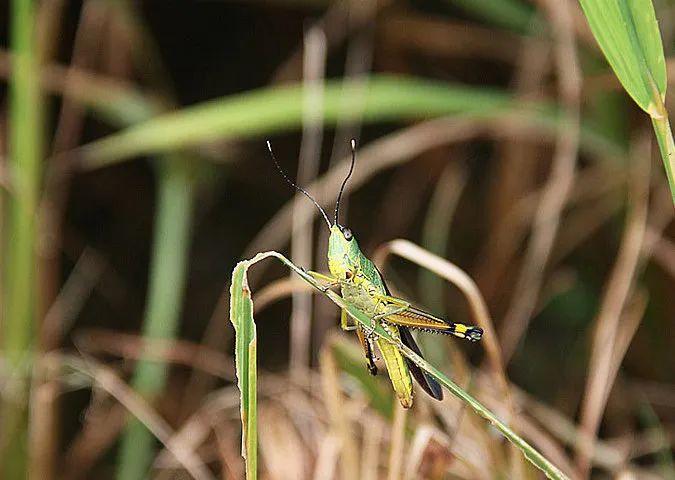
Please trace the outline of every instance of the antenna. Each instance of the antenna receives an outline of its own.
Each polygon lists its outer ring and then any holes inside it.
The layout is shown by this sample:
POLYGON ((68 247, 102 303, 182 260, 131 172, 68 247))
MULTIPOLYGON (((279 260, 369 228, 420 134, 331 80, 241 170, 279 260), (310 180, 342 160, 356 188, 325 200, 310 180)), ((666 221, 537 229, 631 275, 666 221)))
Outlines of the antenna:
POLYGON ((310 199, 314 205, 318 208, 327 224, 329 229, 332 227, 326 213, 323 209, 311 195, 307 191, 300 187, 292 181, 290 179, 283 170, 279 164, 273 152, 269 139, 266 143, 267 143, 267 147, 271 157, 276 167, 280 173, 287 183, 310 199))
POLYGON ((356 156, 356 139, 351 139, 351 146, 352 156, 350 169, 342 184, 337 198, 335 210, 335 224, 338 224, 338 220, 339 210, 340 203, 343 192, 346 185, 353 172, 355 164, 356 156))

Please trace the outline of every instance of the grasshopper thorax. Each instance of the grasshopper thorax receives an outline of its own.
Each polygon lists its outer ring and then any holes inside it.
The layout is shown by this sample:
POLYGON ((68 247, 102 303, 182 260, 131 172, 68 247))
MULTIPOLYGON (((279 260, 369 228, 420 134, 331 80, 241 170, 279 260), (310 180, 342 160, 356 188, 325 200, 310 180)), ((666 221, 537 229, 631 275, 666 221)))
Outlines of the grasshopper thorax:
POLYGON ((328 259, 329 269, 332 275, 341 280, 350 280, 359 267, 361 253, 358 244, 351 231, 347 228, 338 224, 334 224, 331 228, 328 250, 328 259))

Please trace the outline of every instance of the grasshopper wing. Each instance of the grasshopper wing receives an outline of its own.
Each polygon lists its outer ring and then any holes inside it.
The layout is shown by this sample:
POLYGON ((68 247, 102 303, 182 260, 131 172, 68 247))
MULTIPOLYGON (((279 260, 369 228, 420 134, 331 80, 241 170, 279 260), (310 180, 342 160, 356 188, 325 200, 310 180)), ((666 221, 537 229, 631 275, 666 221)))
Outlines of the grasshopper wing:
MULTIPOLYGON (((441 387, 438 382, 409 359, 405 357, 405 360, 412 375, 425 392, 435 399, 439 401, 443 399, 443 392, 441 387)), ((398 327, 402 343, 408 347, 420 356, 423 356, 410 331, 407 327, 398 327)))

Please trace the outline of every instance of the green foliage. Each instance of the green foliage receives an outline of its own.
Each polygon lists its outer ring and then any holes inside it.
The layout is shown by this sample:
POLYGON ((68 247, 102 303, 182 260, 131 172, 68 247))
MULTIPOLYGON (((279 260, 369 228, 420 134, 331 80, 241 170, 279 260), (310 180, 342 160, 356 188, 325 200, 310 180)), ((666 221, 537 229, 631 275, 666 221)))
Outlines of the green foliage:
MULTIPOLYGON (((42 373, 31 380, 34 369, 33 351, 41 328, 36 318, 44 301, 36 272, 36 246, 52 237, 40 235, 38 205, 42 199, 47 206, 54 200, 53 192, 42 190, 44 165, 48 175, 58 170, 61 160, 83 161, 72 171, 78 183, 91 181, 79 168, 95 168, 143 155, 151 156, 157 171, 156 205, 148 291, 142 335, 146 339, 177 337, 189 246, 190 212, 194 199, 192 169, 200 159, 185 152, 210 141, 247 139, 280 132, 299 131, 302 126, 303 94, 301 85, 273 85, 168 112, 158 96, 175 72, 154 68, 161 63, 159 52, 153 50, 151 37, 138 34, 144 18, 136 12, 126 18, 111 13, 135 2, 84 2, 81 26, 92 28, 86 17, 92 12, 102 20, 120 27, 105 31, 105 43, 121 47, 112 57, 107 50, 98 62, 80 62, 89 52, 64 52, 73 41, 71 34, 58 38, 46 28, 39 31, 44 44, 35 44, 36 0, 12 0, 9 11, 10 50, 0 56, 2 75, 10 75, 6 116, 7 134, 6 168, 0 167, 2 221, 0 249, 2 328, 1 339, 6 369, 6 394, 2 407, 2 478, 25 478, 29 436, 36 446, 51 439, 39 436, 40 431, 55 435, 74 429, 71 424, 28 422, 28 411, 40 412, 40 396, 30 396, 30 381, 41 387, 42 373), (86 110, 75 115, 84 121, 85 138, 101 129, 88 123, 91 117, 123 130, 75 151, 64 151, 46 160, 42 144, 58 136, 63 126, 60 119, 54 137, 43 129, 41 106, 45 104, 39 94, 38 50, 49 50, 52 41, 59 59, 72 59, 72 65, 46 64, 41 72, 45 87, 58 97, 53 106, 72 101, 86 110), (113 79, 117 74, 133 72, 128 82, 113 79), (140 59, 135 66, 127 62, 130 56, 140 59), (128 43, 138 47, 128 52, 128 43)), ((346 78, 326 81, 324 121, 328 131, 336 124, 387 122, 405 123, 448 114, 465 119, 499 119, 488 125, 524 127, 530 137, 506 140, 517 144, 522 141, 544 146, 554 137, 564 119, 553 100, 524 101, 505 88, 500 90, 479 85, 464 86, 419 78, 374 75, 368 79, 368 91, 352 90, 346 78)), ((655 12, 650 0, 580 0, 594 33, 621 83, 640 107, 650 114, 672 187, 675 146, 664 104, 666 89, 666 72, 655 12)), ((631 136, 628 109, 632 106, 625 95, 614 90, 598 92, 592 88, 584 89, 580 148, 584 165, 579 178, 585 175, 586 165, 621 178, 626 177, 626 153, 631 136), (604 159, 620 160, 603 166, 604 159)), ((251 299, 246 280, 246 270, 256 259, 240 263, 234 273, 231 319, 237 331, 237 370, 242 397, 242 418, 249 479, 257 475, 256 336, 251 299)), ((528 0, 445 0, 471 17, 500 28, 511 29, 525 36, 546 32, 545 17, 537 15, 536 6, 528 0)), ((330 345, 333 358, 348 381, 377 413, 390 420, 394 399, 389 385, 366 371, 361 351, 353 343, 341 340, 330 345)), ((565 330, 565 337, 579 336, 596 310, 601 279, 595 278, 588 283, 581 282, 552 300, 541 318, 559 322, 552 330, 565 330)), ((136 418, 130 417, 130 424, 122 436, 117 476, 122 480, 145 478, 158 440, 136 418)), ((668 343, 657 320, 663 317, 665 299, 659 307, 658 289, 650 287, 650 312, 645 319, 651 356, 640 360, 652 374, 664 379, 673 368, 667 360, 668 343)), ((480 414, 491 421, 537 465, 556 479, 563 476, 482 406, 431 365, 418 358, 418 363, 480 414)), ((166 384, 167 368, 163 361, 145 361, 142 357, 132 378, 132 387, 151 404, 162 393, 176 395, 166 384)), ((450 61, 448 71, 435 50, 420 50, 422 55, 434 55, 433 75, 442 76, 464 66, 464 61, 485 63, 490 72, 512 71, 526 57, 513 55, 513 64, 489 67, 490 56, 450 61)), ((640 416, 648 433, 654 432, 655 445, 665 445, 653 455, 663 472, 673 472, 673 459, 657 417, 650 411, 640 416)), ((484 162, 485 171, 471 179, 486 183, 467 193, 467 203, 482 208, 485 190, 500 185, 501 178, 492 175, 492 162, 502 161, 498 154, 484 162)), ((437 227, 427 237, 429 250, 447 251, 447 204, 441 202, 437 217, 428 220, 437 227)), ((80 7, 62 12, 46 9, 44 19, 72 30, 80 7)), ((424 347, 435 341, 437 355, 429 348, 423 348, 434 365, 441 365, 449 347, 442 338, 429 336, 420 340, 424 347)), ((81 207, 70 204, 48 221, 63 222, 64 231, 80 236, 71 218, 81 207)), ((99 252, 115 271, 114 264, 125 244, 112 234, 105 241, 112 249, 99 252)), ((329 40, 331 72, 338 72, 333 52, 342 52, 356 37, 349 33, 344 39, 329 40)), ((424 274, 423 290, 437 294, 424 303, 438 302, 444 288, 436 276, 424 274)), ((568 204, 569 216, 593 212, 596 196, 568 204)), ((230 59, 220 63, 216 57, 198 68, 231 68, 233 77, 242 74, 230 59)), ((69 260, 51 279, 67 300, 68 285, 61 276, 69 270, 69 260)), ((587 360, 580 347, 573 357, 575 378, 582 374, 587 360)), ((101 451, 101 459, 90 476, 112 468, 113 456, 101 451)), ((530 368, 539 357, 550 368, 556 361, 541 348, 542 357, 521 356, 530 368)), ((463 216, 458 234, 475 234, 483 224, 465 222, 463 216)), ((379 180, 364 185, 369 201, 378 201, 379 180)), ((591 267, 600 271, 614 250, 605 249, 591 267)), ((116 311, 96 318, 99 323, 115 329, 116 311)), ((221 250, 216 253, 226 262, 240 254, 236 248, 221 250)), ((540 183, 542 169, 537 169, 521 193, 540 183)), ((590 55, 605 71, 607 65, 595 51, 582 49, 580 53, 590 55)), ((545 369, 523 370, 511 363, 510 372, 526 372, 529 379, 545 369)), ((77 418, 78 406, 64 405, 65 418, 77 418)), ((56 441, 46 449, 58 452, 75 446, 56 441)), ((66 236, 55 243, 69 248, 63 251, 68 257, 75 252, 66 236)), ((76 330, 89 324, 89 312, 77 316, 76 330)), ((594 85, 596 71, 583 67, 588 86, 594 85)), ((436 16, 427 20, 454 25, 458 19, 436 16)), ((180 86, 179 98, 195 98, 195 92, 180 86)), ((233 237, 234 246, 245 243, 241 229, 233 237)), ((179 419, 169 411, 167 421, 178 428, 179 419)), ((429 69, 416 69, 413 61, 411 74, 429 74, 429 69)), ((381 207, 385 219, 397 205, 381 207)), ((54 352, 38 352, 38 358, 49 360, 54 352)), ((568 414, 575 410, 567 404, 555 404, 568 414)), ((259 79, 238 86, 246 89, 259 84, 259 79)), ((300 16, 319 14, 319 9, 299 12, 300 16)), ((356 321, 370 322, 352 308, 356 321)), ((567 267, 581 268, 578 261, 565 261, 567 267)), ((66 188, 67 201, 80 200, 79 192, 70 197, 66 188)), ((617 193, 614 209, 626 199, 617 193)), ((417 185, 404 187, 414 195, 418 194, 417 185)), ((394 341, 404 353, 414 359, 414 354, 394 341)), ((125 298, 124 311, 136 310, 125 298)), ((259 45, 246 45, 247 50, 260 52, 259 45)), ((246 179, 258 173, 249 165, 246 179)), ((601 242, 617 232, 602 232, 601 242)), ((282 256, 271 253, 264 256, 274 256, 293 268, 282 256)), ((59 459, 59 467, 68 466, 68 460, 59 459)), ((37 454, 29 468, 41 461, 37 454)), ((90 240, 86 234, 81 237, 89 247, 90 240)), ((90 423, 78 435, 86 436, 90 423)), ((323 9, 328 2, 322 1, 315 4, 323 9)), ((264 9, 256 9, 255 15, 266 14, 264 9)), ((600 223, 604 212, 595 211, 600 223)), ((491 47, 487 28, 486 48, 491 47)), ((510 135, 509 127, 498 138, 510 135)), ((582 248, 596 248, 589 241, 582 248)), ((267 61, 256 56, 255 64, 267 61)), ((502 74, 488 77, 505 80, 502 74)), ((638 340, 635 351, 644 348, 638 340)), ((418 9, 404 14, 419 15, 418 9)), ((404 227, 406 220, 391 228, 404 227)), ((57 106, 49 115, 56 118, 57 106)), ((332 295, 333 301, 339 305, 341 300, 332 295)), ((73 141, 81 140, 73 131, 73 141)), ((363 140, 371 140, 370 130, 363 140)), ((278 51, 272 61, 279 62, 278 51)), ((548 88, 544 94, 553 99, 548 88)), ((44 184, 51 185, 51 175, 44 184)), ((497 460, 495 470, 502 468, 497 460)), ((167 38, 159 38, 164 46, 167 38)), ((256 223, 266 219, 258 216, 256 223)))
MULTIPOLYGON (((182 157, 176 156, 158 163, 157 211, 150 270, 149 290, 142 330, 143 338, 150 340, 157 339, 174 339, 177 335, 187 268, 193 198, 192 165, 182 157)), ((131 419, 121 442, 119 468, 117 476, 120 480, 141 479, 146 478, 153 454, 155 439, 143 424, 136 419, 131 419)), ((133 388, 146 398, 152 400, 162 392, 166 383, 167 367, 164 361, 139 360, 132 381, 133 388)))
MULTIPOLYGON (((208 141, 249 137, 296 129, 302 124, 303 90, 302 85, 281 86, 274 86, 218 99, 162 115, 91 144, 83 149, 87 163, 93 166, 117 162, 134 156, 151 154, 193 146, 208 141)), ((427 118, 443 115, 460 114, 468 116, 486 116, 509 111, 522 111, 526 106, 536 111, 539 116, 555 115, 551 106, 542 104, 522 105, 505 92, 493 89, 469 87, 413 78, 385 76, 372 76, 365 97, 355 86, 345 86, 342 81, 326 81, 324 96, 324 122, 331 124, 359 117, 362 113, 364 122, 369 122, 427 118)))
POLYGON ((662 102, 666 89, 666 72, 663 48, 654 10, 651 0, 579 0, 594 35, 606 57, 623 86, 639 106, 652 116, 660 114, 657 104, 662 102))
MULTIPOLYGON (((87 168, 101 167, 142 155, 150 155, 193 147, 208 141, 247 138, 278 133, 300 128, 302 121, 302 85, 274 86, 221 98, 158 116, 92 143, 80 149, 87 168)), ((421 119, 449 115, 465 118, 495 118, 509 114, 519 121, 555 132, 560 122, 566 121, 552 104, 544 102, 523 102, 504 90, 470 87, 408 77, 377 75, 370 78, 366 95, 339 81, 326 81, 324 96, 324 124, 329 125, 363 115, 361 119, 364 123, 421 119), (351 107, 357 101, 359 106, 351 107)), ((611 157, 625 157, 623 148, 594 129, 592 125, 582 125, 581 139, 582 147, 593 153, 611 157)), ((124 118, 106 102, 97 102, 87 98, 89 104, 117 121, 124 118)), ((135 106, 137 113, 150 106, 150 102, 139 102, 133 92, 118 92, 123 100, 135 106)))
POLYGON ((593 33, 607 59, 624 88, 639 106, 650 115, 658 141, 671 191, 672 199, 675 206, 675 148, 667 112, 664 104, 667 84, 667 75, 662 43, 654 9, 651 0, 580 0, 583 9, 593 33))
POLYGON ((257 476, 257 376, 256 329, 253 317, 253 303, 251 299, 251 292, 248 285, 246 272, 254 260, 238 262, 233 272, 230 293, 230 319, 235 331, 235 350, 236 370, 241 399, 240 407, 242 426, 242 454, 246 461, 246 467, 247 479, 254 480, 257 476))

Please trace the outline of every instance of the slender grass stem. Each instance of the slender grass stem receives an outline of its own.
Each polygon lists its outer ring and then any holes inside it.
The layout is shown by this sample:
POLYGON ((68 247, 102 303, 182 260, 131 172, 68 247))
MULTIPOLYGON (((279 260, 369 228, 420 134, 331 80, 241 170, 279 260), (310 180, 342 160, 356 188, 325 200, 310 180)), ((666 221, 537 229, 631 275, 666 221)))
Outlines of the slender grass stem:
POLYGON ((15 395, 3 395, 3 425, 2 449, 0 456, 3 460, 3 478, 22 478, 26 477, 28 420, 27 408, 29 396, 24 364, 30 357, 29 351, 33 343, 37 295, 35 242, 36 236, 36 217, 40 193, 42 150, 41 116, 38 67, 35 37, 35 21, 36 9, 33 0, 14 0, 11 5, 11 43, 14 59, 14 67, 10 82, 9 111, 9 165, 11 177, 10 191, 5 203, 6 214, 3 261, 4 265, 3 290, 3 321, 2 344, 6 360, 16 382, 10 389, 15 395))
MULTIPOLYGON (((143 325, 143 339, 165 339, 175 338, 180 314, 180 303, 183 296, 189 242, 190 218, 193 201, 191 163, 181 158, 158 162, 157 220, 154 231, 153 252, 150 269, 150 287, 143 325)), ((154 437, 140 421, 132 418, 121 441, 117 476, 119 480, 147 479, 147 472, 152 460, 154 437)), ((141 360, 138 364, 132 380, 132 387, 141 395, 150 400, 160 394, 166 384, 167 368, 165 362, 141 360)))
POLYGON ((656 137, 658 142, 666 173, 673 203, 675 207, 675 145, 669 120, 666 112, 662 117, 652 117, 652 121, 656 137))

